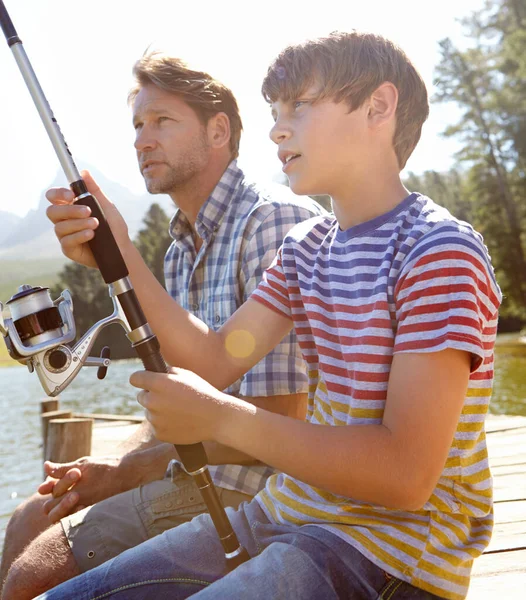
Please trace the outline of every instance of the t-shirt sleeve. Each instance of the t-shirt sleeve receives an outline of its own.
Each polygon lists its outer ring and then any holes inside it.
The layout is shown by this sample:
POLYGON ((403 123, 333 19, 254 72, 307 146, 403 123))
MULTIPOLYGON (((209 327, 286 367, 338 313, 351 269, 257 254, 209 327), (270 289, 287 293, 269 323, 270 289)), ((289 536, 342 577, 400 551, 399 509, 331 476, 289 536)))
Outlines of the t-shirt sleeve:
POLYGON ((455 231, 437 231, 424 237, 411 251, 394 288, 396 332, 394 353, 413 352, 435 352, 450 348, 464 350, 472 355, 472 371, 477 370, 493 347, 496 332, 498 311, 502 297, 495 279, 489 256, 485 247, 474 233, 455 231))
POLYGON ((285 317, 291 318, 291 310, 287 283, 283 268, 283 249, 280 248, 273 262, 264 274, 260 283, 250 297, 285 317))

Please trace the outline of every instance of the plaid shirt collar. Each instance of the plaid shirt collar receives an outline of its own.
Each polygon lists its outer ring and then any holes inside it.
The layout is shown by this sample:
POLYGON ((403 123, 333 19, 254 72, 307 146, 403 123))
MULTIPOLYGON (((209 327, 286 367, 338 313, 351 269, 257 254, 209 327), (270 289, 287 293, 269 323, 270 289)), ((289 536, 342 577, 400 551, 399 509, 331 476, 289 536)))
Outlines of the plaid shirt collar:
MULTIPOLYGON (((244 177, 242 170, 237 165, 237 161, 233 160, 226 169, 221 178, 212 192, 201 208, 197 216, 195 226, 197 233, 201 239, 206 242, 209 238, 219 227, 227 209, 231 203, 244 177)), ((191 234, 191 229, 187 218, 178 208, 170 221, 169 233, 175 242, 179 242, 184 238, 191 234)))

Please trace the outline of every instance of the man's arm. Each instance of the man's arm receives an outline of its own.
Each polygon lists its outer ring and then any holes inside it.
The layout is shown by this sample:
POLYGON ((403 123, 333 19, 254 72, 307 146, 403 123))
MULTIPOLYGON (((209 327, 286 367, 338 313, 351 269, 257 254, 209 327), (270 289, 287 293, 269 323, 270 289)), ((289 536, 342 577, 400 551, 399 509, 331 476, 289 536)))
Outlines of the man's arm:
POLYGON ((463 406, 470 372, 470 354, 461 350, 448 349, 434 353, 404 353, 395 355, 390 376, 386 406, 382 424, 329 427, 303 422, 266 411, 217 391, 191 373, 176 370, 170 375, 142 372, 132 375, 131 383, 150 392, 141 392, 138 398, 159 438, 177 443, 192 443, 201 439, 211 439, 244 452, 304 482, 340 495, 397 509, 414 510, 421 508, 430 497, 443 470, 463 406))

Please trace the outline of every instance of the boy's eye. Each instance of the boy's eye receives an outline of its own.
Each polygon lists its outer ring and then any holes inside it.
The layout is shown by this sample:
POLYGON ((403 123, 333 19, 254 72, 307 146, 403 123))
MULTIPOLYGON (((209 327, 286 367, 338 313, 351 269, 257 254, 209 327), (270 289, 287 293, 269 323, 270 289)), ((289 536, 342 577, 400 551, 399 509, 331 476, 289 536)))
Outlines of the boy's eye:
POLYGON ((293 106, 295 109, 300 107, 305 104, 306 104, 306 101, 298 100, 293 103, 293 106))

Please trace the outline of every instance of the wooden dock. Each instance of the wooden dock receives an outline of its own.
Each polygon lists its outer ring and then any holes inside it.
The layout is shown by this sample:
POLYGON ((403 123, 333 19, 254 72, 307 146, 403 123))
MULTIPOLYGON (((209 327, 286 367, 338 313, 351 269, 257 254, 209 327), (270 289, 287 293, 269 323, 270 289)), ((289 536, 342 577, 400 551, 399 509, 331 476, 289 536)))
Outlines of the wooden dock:
POLYGON ((487 426, 487 437, 491 469, 494 480, 494 499, 495 525, 492 539, 485 553, 475 561, 470 588, 467 600, 519 600, 526 597, 526 417, 493 416, 488 419, 487 426))
MULTIPOLYGON (((488 419, 486 427, 491 468, 494 480, 495 524, 492 540, 485 553, 475 561, 469 593, 466 600, 522 600, 526 594, 526 417, 510 416, 492 416, 488 419)), ((126 421, 110 415, 100 415, 101 419, 95 419, 92 431, 92 454, 100 456, 112 454, 117 445, 132 435, 141 419, 137 417, 123 417, 126 421)))

